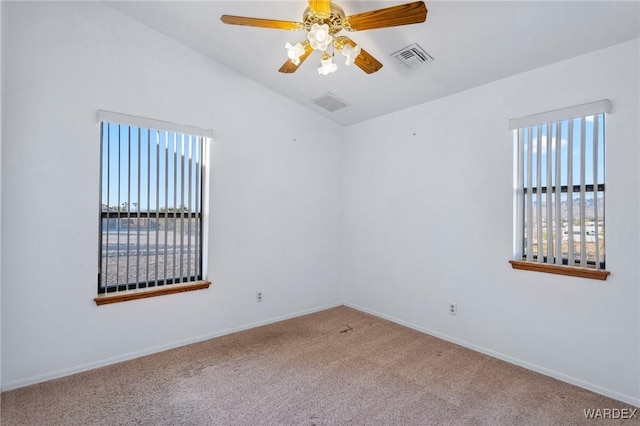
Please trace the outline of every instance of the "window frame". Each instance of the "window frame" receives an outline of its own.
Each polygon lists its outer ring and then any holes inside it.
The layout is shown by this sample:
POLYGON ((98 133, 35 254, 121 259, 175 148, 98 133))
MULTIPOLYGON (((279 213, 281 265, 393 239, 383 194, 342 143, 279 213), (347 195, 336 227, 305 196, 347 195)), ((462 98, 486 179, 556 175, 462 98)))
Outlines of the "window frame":
MULTIPOLYGON (((553 182, 547 182, 542 186, 539 177, 537 185, 527 181, 525 186, 524 168, 532 167, 525 164, 522 149, 524 145, 524 130, 528 129, 528 145, 535 141, 530 135, 534 128, 538 127, 538 145, 540 141, 540 133, 544 127, 549 131, 563 122, 578 119, 586 120, 586 117, 602 115, 602 148, 604 153, 606 141, 604 123, 606 116, 611 110, 611 102, 607 99, 510 120, 510 128, 513 132, 514 148, 514 206, 513 259, 509 261, 514 269, 518 269, 605 280, 611 272, 605 270, 605 252, 602 259, 591 260, 587 259, 581 264, 579 259, 555 255, 551 260, 548 253, 539 259, 539 253, 533 252, 526 256, 527 246, 526 224, 528 220, 525 216, 527 207, 534 208, 530 197, 536 194, 548 194, 550 189, 552 194, 604 194, 606 186, 605 182, 599 183, 596 176, 592 183, 587 184, 583 181, 577 184, 569 181, 570 185, 557 184, 558 175, 550 172, 554 177, 553 182), (573 264, 568 263, 573 259, 573 264)), ((587 220, 583 213, 581 228, 587 234, 586 228, 587 220)), ((565 170, 566 165, 560 164, 561 170, 565 170)), ((587 153, 580 151, 581 159, 587 153)), ((558 127, 556 138, 561 134, 558 127)), ((542 157, 538 154, 536 164, 542 157)), ((595 196, 596 202, 595 208, 597 211, 597 196, 595 196)), ((581 132, 581 136, 584 144, 584 136, 581 132)), ((541 243, 549 240, 545 237, 541 243)), ((552 160, 548 160, 547 168, 552 160)), ((542 213, 539 206, 538 214, 542 213)), ((557 248, 552 240, 553 247, 557 248)), ((539 197, 536 202, 541 202, 539 197)))
MULTIPOLYGON (((99 110, 97 116, 100 134, 99 203, 97 289, 98 293, 94 300, 97 305, 113 303, 168 294, 208 288, 211 283, 206 280, 207 272, 208 198, 207 184, 209 180, 208 149, 213 137, 213 131, 193 126, 181 125, 170 122, 99 110), (124 211, 119 206, 113 210, 109 208, 105 211, 103 204, 103 158, 104 151, 103 142, 103 126, 108 124, 137 128, 144 132, 166 132, 181 136, 201 138, 195 141, 196 145, 201 143, 201 164, 196 164, 196 170, 200 176, 198 194, 193 195, 200 200, 194 205, 199 206, 199 211, 191 211, 190 206, 184 209, 184 200, 180 200, 182 205, 179 210, 173 207, 164 211, 151 211, 148 206, 146 213, 139 208, 133 211, 128 208, 124 211), (195 258, 195 271, 188 270, 178 276, 157 278, 146 280, 136 276, 137 282, 116 283, 106 286, 102 284, 103 238, 102 232, 105 220, 115 219, 122 220, 134 219, 138 220, 148 218, 188 220, 199 219, 199 237, 197 241, 199 258, 195 258)), ((129 163, 129 170, 134 169, 138 174, 140 163, 134 167, 129 163)), ((162 246, 169 247, 175 246, 165 242, 162 246)), ((183 179, 181 192, 182 196, 185 183, 183 179)), ((187 184, 190 188, 191 179, 187 184)), ((136 143, 141 144, 141 138, 136 143)), ((173 144, 178 144, 175 138, 173 144)), ((126 245, 131 245, 127 240, 126 245)), ((151 168, 150 164, 145 166, 151 168)))

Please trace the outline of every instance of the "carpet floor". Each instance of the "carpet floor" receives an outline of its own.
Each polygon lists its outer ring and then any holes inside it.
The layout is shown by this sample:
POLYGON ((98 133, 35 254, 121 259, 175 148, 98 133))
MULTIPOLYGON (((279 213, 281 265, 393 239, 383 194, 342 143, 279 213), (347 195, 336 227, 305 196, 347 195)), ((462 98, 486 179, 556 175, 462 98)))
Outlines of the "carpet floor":
POLYGON ((347 307, 339 307, 85 372, 2 393, 0 422, 5 426, 16 425, 556 425, 639 424, 640 413, 632 420, 586 420, 584 409, 630 409, 628 405, 347 307))

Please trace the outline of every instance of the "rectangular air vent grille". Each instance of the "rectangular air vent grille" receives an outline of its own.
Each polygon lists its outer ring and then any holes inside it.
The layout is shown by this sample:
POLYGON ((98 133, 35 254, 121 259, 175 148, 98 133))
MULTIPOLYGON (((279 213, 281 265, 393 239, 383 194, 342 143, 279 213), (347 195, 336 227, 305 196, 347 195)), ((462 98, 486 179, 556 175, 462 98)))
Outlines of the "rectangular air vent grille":
POLYGON ((320 97, 312 100, 313 103, 330 112, 332 112, 345 107, 349 105, 338 98, 332 93, 328 92, 320 97))
POLYGON ((413 68, 422 64, 430 62, 434 60, 428 53, 417 44, 413 43, 415 44, 410 45, 391 55, 397 59, 408 68, 413 68))

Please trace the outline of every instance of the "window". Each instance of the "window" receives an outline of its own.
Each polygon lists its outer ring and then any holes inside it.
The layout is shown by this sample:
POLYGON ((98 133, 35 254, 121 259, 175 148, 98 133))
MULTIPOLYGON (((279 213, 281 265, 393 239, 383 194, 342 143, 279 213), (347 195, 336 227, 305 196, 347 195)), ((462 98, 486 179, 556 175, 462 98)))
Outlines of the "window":
POLYGON ((605 130, 605 113, 610 111, 610 101, 602 101, 513 120, 511 124, 516 145, 515 260, 511 262, 515 269, 525 269, 603 279, 609 274, 605 269, 605 130))
POLYGON ((163 122, 99 111, 101 150, 100 179, 100 244, 97 304, 108 303, 104 300, 122 301, 112 297, 122 293, 122 300, 208 287, 208 282, 203 281, 204 228, 203 215, 206 163, 207 131, 163 122), (133 293, 141 295, 132 298, 133 293))

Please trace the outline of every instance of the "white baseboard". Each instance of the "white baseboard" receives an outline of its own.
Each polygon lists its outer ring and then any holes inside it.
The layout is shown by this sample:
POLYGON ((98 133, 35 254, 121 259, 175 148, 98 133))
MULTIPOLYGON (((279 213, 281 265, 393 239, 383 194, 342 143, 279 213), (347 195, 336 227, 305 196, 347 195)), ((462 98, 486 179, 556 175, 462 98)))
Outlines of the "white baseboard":
POLYGON ((640 408, 640 399, 611 390, 576 378, 553 370, 530 363, 456 338, 424 328, 397 318, 374 311, 352 303, 344 303, 345 306, 388 320, 395 323, 412 329, 450 342, 504 361, 556 379, 597 393, 640 408))
POLYGON ((318 312, 343 305, 341 302, 317 307, 264 320, 250 323, 244 325, 186 339, 121 355, 52 372, 2 384, 1 391, 7 391, 58 378, 114 364, 148 355, 226 335, 253 328, 301 316, 318 312))

